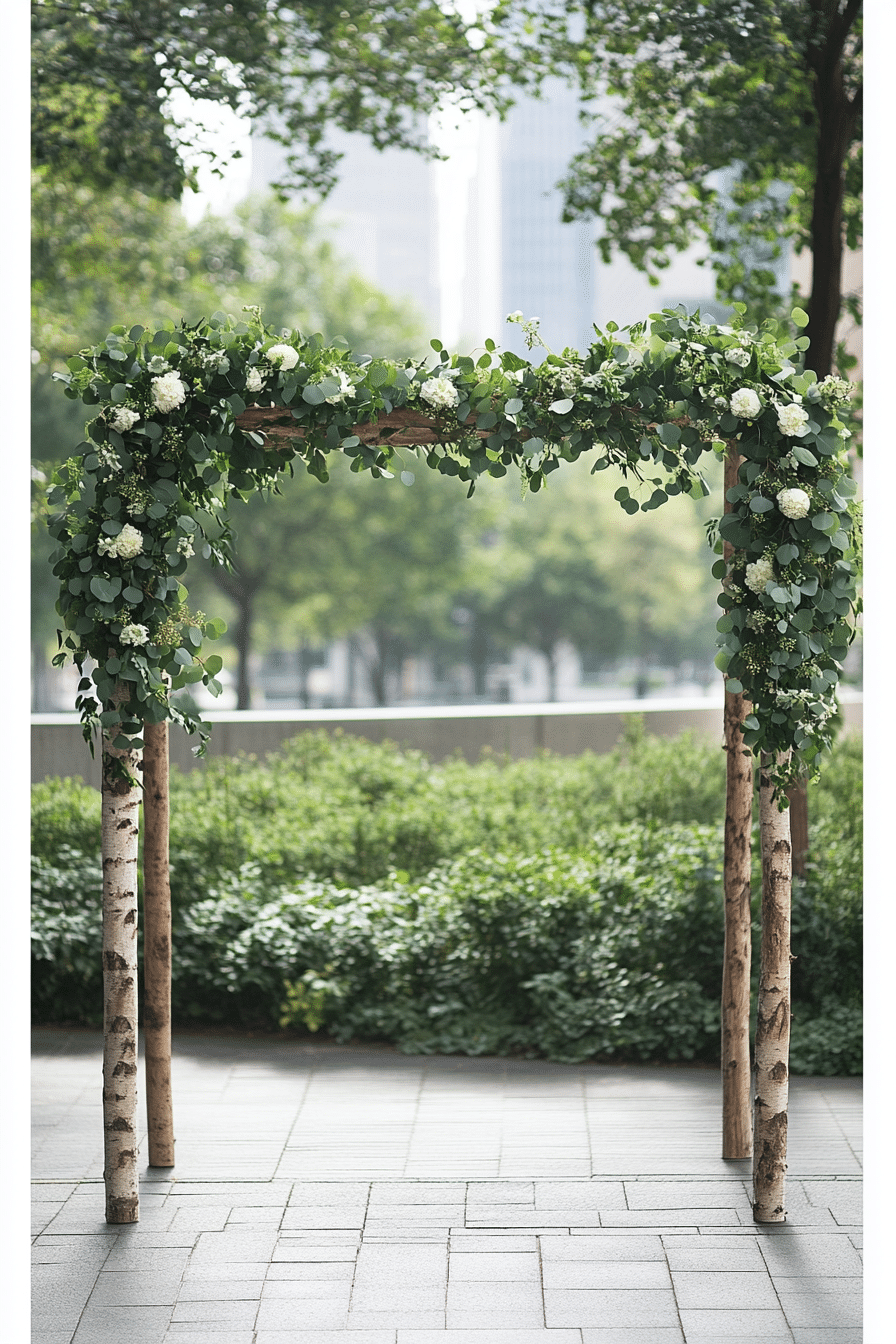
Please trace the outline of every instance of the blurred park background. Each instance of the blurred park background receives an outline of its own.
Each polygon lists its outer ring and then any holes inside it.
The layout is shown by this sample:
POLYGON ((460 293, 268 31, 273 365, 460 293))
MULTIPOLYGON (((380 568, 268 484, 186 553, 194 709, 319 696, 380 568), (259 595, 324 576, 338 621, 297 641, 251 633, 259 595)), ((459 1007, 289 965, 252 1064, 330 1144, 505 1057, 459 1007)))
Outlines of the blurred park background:
MULTIPOLYGON (((748 297, 757 318, 788 313, 795 296, 809 293, 811 255, 793 198, 807 189, 798 163, 790 183, 775 178, 778 127, 752 128, 752 155, 766 161, 761 211, 744 187, 759 172, 729 128, 707 152, 712 229, 671 227, 664 262, 642 244, 620 249, 609 210, 581 203, 581 180, 562 183, 601 133, 642 135, 624 101, 560 77, 576 64, 548 24, 566 11, 565 43, 587 48, 580 5, 530 4, 542 17, 540 84, 526 86, 507 36, 504 63, 491 66, 492 95, 514 100, 502 122, 489 108, 488 75, 470 73, 489 26, 468 30, 460 56, 446 40, 448 67, 429 71, 419 46, 433 22, 432 4, 357 5, 322 16, 314 45, 331 91, 355 69, 381 81, 395 76, 369 31, 379 21, 393 64, 423 62, 415 86, 353 114, 344 95, 320 109, 322 142, 268 91, 268 118, 245 114, 258 91, 263 4, 197 5, 188 23, 166 4, 146 26, 146 5, 119 0, 95 7, 36 5, 32 402, 33 503, 32 711, 72 710, 77 673, 54 669, 56 584, 46 560, 52 546, 42 524, 44 483, 83 436, 82 412, 51 379, 67 358, 119 322, 181 320, 256 303, 272 326, 343 336, 356 352, 424 356, 432 336, 465 353, 489 337, 523 354, 521 330, 504 322, 511 310, 539 318, 549 347, 586 349, 595 324, 627 324, 679 303, 722 322, 735 298, 748 297), (297 138, 316 156, 336 153, 335 184, 326 196, 289 173, 297 138), (479 89, 478 106, 463 112, 447 84, 465 78, 479 89), (199 87, 196 69, 213 67, 242 89, 199 87), (222 156, 215 176, 206 151, 222 156)), ((187 581, 195 606, 227 620, 223 699, 199 707, 277 709, 474 704, 718 695, 714 629, 718 613, 705 525, 723 510, 720 468, 708 500, 679 499, 663 512, 627 517, 583 462, 557 475, 546 492, 522 500, 517 482, 485 479, 469 502, 459 482, 419 471, 412 486, 357 477, 339 460, 327 487, 299 474, 272 500, 255 499, 237 511, 234 573, 196 561, 187 581)), ((847 212, 839 365, 860 379, 860 245, 852 203, 847 212)), ((766 77, 779 82, 784 122, 800 114, 799 94, 782 81, 791 52, 764 57, 766 77)), ((770 43, 784 39, 769 6, 752 5, 770 43)), ((311 6, 297 5, 291 29, 315 22, 311 6)), ((644 5, 604 7, 643 23, 644 5)), ((861 685, 861 656, 855 649, 846 681, 861 685)), ((642 208, 658 217, 669 207, 647 195, 642 208)), ((660 5, 664 25, 675 25, 675 6, 660 5)), ((310 87, 284 65, 283 82, 310 87)))

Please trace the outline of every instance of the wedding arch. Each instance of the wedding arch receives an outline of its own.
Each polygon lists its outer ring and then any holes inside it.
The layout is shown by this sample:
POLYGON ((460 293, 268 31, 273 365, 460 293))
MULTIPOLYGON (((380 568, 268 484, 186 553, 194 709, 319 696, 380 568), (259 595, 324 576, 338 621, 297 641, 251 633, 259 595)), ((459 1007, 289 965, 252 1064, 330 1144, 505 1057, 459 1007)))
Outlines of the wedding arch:
MULTIPOLYGON (((433 339, 434 360, 398 360, 353 355, 342 341, 268 329, 255 308, 240 322, 219 313, 194 325, 113 327, 105 340, 68 361, 64 393, 94 409, 86 440, 56 474, 49 498, 61 621, 59 664, 72 659, 81 671, 77 702, 87 742, 101 737, 104 1015, 104 1143, 107 1222, 137 1222, 137 846, 139 804, 144 802, 144 1004, 150 1165, 173 1166, 170 1075, 170 896, 168 886, 168 722, 205 737, 201 724, 172 701, 172 692, 200 680, 217 694, 222 660, 201 647, 224 632, 224 623, 190 611, 181 578, 195 553, 226 564, 227 501, 269 488, 297 461, 324 483, 329 453, 348 455, 353 470, 414 484, 401 450, 474 490, 478 477, 518 470, 527 489, 537 492, 562 462, 593 454, 592 473, 615 467, 626 481, 614 493, 626 513, 656 509, 674 495, 709 493, 699 466, 708 453, 725 459, 725 512, 710 532, 720 584, 717 664, 726 677, 725 942, 722 1003, 723 1157, 753 1157, 754 1219, 783 1222, 790 1014, 790 839, 786 788, 818 771, 830 744, 839 675, 855 630, 858 522, 841 412, 849 400, 849 383, 800 368, 806 340, 746 324, 742 304, 729 325, 713 325, 679 307, 622 330, 610 322, 584 355, 570 348, 534 363, 487 342, 478 358, 453 354, 433 339), (758 757, 763 881, 761 964, 751 1120, 749 1031, 751 814, 754 758, 758 757)), ((530 348, 541 344, 537 320, 515 315, 530 348)))

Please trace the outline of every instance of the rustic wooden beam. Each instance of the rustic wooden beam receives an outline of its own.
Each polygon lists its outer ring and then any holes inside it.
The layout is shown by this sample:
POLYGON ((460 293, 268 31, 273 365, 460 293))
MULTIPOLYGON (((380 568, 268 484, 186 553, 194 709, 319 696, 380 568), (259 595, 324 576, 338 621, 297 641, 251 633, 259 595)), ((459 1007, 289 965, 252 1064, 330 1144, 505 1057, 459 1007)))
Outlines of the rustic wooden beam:
MULTIPOLYGON (((470 415, 464 425, 449 426, 439 425, 435 418, 410 407, 402 407, 385 414, 380 414, 377 419, 356 424, 347 432, 357 436, 362 442, 377 445, 406 446, 433 444, 472 434, 483 440, 494 431, 475 429, 476 416, 470 415)), ((235 421, 237 427, 245 432, 262 432, 273 440, 288 440, 305 437, 306 428, 292 418, 288 408, 271 406, 263 407, 255 405, 246 409, 235 421)), ((530 430, 519 430, 519 439, 530 438, 530 430)))

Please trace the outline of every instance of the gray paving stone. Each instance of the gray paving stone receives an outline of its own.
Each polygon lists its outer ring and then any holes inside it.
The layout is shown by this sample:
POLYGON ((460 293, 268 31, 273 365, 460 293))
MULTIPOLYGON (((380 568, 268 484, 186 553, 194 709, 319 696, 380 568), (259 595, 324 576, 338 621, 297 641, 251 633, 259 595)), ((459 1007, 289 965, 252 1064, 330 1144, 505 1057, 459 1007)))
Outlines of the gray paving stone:
POLYGON ((657 1327, 674 1325, 677 1321, 676 1303, 671 1289, 617 1290, 546 1289, 544 1293, 545 1319, 548 1326, 624 1326, 657 1327))
POLYGON ((582 1333, 583 1344, 682 1344, 684 1336, 677 1323, 673 1325, 656 1327, 614 1327, 593 1329, 583 1328, 582 1333))
POLYGON ((414 1330, 400 1329, 397 1333, 397 1344, 581 1344, 581 1333, 578 1329, 558 1330, 518 1327, 512 1328, 448 1328, 444 1330, 414 1330))
POLYGON ((172 1322, 194 1321, 203 1323, 224 1322, 237 1326, 249 1327, 253 1324, 256 1314, 259 1309, 257 1300, 249 1301, 205 1300, 201 1301, 177 1301, 172 1314, 172 1322))
POLYGON ((862 1264, 858 1253, 845 1236, 812 1236, 804 1234, 798 1238, 761 1236, 758 1245, 775 1280, 786 1277, 839 1276, 853 1277, 862 1273, 862 1264))
POLYGON ((387 1312, 352 1312, 349 1318, 347 1328, 350 1341, 354 1339, 356 1330, 384 1330, 393 1329, 397 1331, 414 1328, 431 1330, 443 1327, 445 1318, 444 1311, 429 1311, 409 1312, 389 1311, 387 1312))
POLYGON ((651 1182, 640 1180, 624 1183, 627 1207, 633 1210, 682 1210, 691 1211, 717 1208, 732 1209, 740 1207, 750 1210, 750 1204, 746 1194, 739 1182, 683 1182, 663 1181, 651 1182))
POLYGON ((330 1278, 302 1278, 268 1279, 259 1290, 257 1295, 263 1301, 317 1299, 324 1298, 334 1302, 343 1302, 347 1309, 351 1292, 351 1279, 347 1276, 341 1281, 330 1278))
POLYGON ((559 1262, 545 1262, 543 1266, 543 1281, 545 1290, 562 1289, 637 1290, 648 1289, 669 1289, 673 1285, 666 1265, 656 1260, 645 1261, 625 1260, 595 1262, 566 1260, 559 1262))
POLYGON ((353 1316, 358 1313, 376 1312, 445 1311, 445 1289, 443 1284, 412 1285, 380 1284, 372 1283, 356 1284, 351 1293, 350 1307, 353 1316))
POLYGON ((451 1254, 482 1253, 511 1254, 538 1251, 538 1238, 532 1234, 521 1234, 500 1229, 482 1233, 463 1229, 452 1229, 450 1235, 451 1254))
POLYGON ((772 1310, 778 1308, 778 1299, 767 1271, 750 1271, 744 1272, 727 1270, 723 1272, 675 1271, 672 1275, 677 1300, 681 1309, 706 1309, 724 1305, 726 1309, 741 1308, 752 1310, 772 1310))
POLYGON ((177 1297, 178 1302, 222 1301, 258 1301, 261 1296, 264 1279, 263 1275, 256 1278, 227 1278, 205 1279, 191 1277, 182 1282, 177 1297))
POLYGON ((338 1282, 351 1281, 354 1273, 354 1260, 337 1262, 315 1262, 311 1263, 281 1262, 273 1263, 267 1268, 266 1284, 289 1280, 318 1282, 325 1281, 338 1282))
POLYGON ((225 1328, 220 1330, 196 1328, 190 1323, 174 1323, 169 1328, 165 1337, 166 1341, 176 1340, 178 1344, 253 1344, 255 1331, 243 1329, 230 1330, 225 1328))
MULTIPOLYGON (((122 1313, 119 1307, 97 1307, 85 1308, 73 1340, 73 1344, 114 1344, 122 1338, 122 1313)), ((159 1306, 132 1307, 127 1313, 127 1344, 161 1344, 171 1319, 171 1308, 159 1306)))
POLYGON ((591 1262, 621 1260, 665 1260, 663 1243, 659 1235, 608 1234, 597 1236, 560 1237, 552 1234, 540 1237, 542 1256, 546 1264, 552 1260, 583 1260, 591 1262))
MULTIPOLYGON (((840 1326, 829 1329, 814 1327, 805 1327, 793 1326, 792 1331, 793 1344, 862 1344, 863 1338, 863 1330, 862 1326, 852 1327, 846 1327, 840 1326)), ((873 1344, 872 1340, 867 1344, 873 1344)))
POLYGON ((153 1272, 173 1273, 185 1271, 190 1255, 189 1249, 181 1247, 171 1248, 155 1248, 149 1253, 143 1248, 139 1249, 128 1245, 116 1245, 108 1253, 102 1267, 104 1272, 145 1272, 149 1264, 153 1272))
POLYGON ((814 1326, 830 1329, 837 1327, 859 1327, 862 1323, 862 1292, 812 1296, 792 1294, 784 1294, 781 1298, 781 1306, 790 1328, 814 1326))
POLYGON ((294 1299, 271 1299, 263 1301, 257 1310, 256 1329, 260 1332, 277 1330, 318 1329, 343 1330, 346 1324, 347 1304, 340 1301, 298 1298, 294 1299))
POLYGON ((766 1271, 766 1264, 756 1243, 746 1242, 736 1246, 717 1247, 713 1245, 678 1247, 667 1243, 665 1249, 670 1269, 677 1271, 766 1271))
MULTIPOLYGON (((256 1344, 334 1344, 335 1330, 302 1329, 296 1330, 259 1330, 255 1336, 256 1344)), ((396 1332, 394 1328, 379 1330, 351 1330, 349 1337, 350 1344, 395 1344, 396 1332)), ((337 1333, 348 1333, 343 1330, 337 1333)), ((486 1344, 480 1340, 478 1344, 486 1344)))
POLYGON ((704 1344, 706 1336, 727 1340, 734 1338, 762 1340, 766 1344, 768 1340, 780 1338, 786 1340, 789 1332, 787 1323, 780 1309, 757 1310, 716 1308, 712 1309, 680 1309, 680 1319, 688 1344, 697 1341, 704 1344))
POLYGON ((449 1282, 513 1282, 540 1283, 540 1267, 537 1253, 520 1253, 487 1251, 475 1253, 452 1249, 449 1261, 449 1282))
POLYGON ((177 1297, 181 1279, 181 1270, 158 1271, 154 1268, 141 1271, 101 1271, 90 1298, 90 1306, 118 1306, 129 1307, 173 1305, 177 1297))

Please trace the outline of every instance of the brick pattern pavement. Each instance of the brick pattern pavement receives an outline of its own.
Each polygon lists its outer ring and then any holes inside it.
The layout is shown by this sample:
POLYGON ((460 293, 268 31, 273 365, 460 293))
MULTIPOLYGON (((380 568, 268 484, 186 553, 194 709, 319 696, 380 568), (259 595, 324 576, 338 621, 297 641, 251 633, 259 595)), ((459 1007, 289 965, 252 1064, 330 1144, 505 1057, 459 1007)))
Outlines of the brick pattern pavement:
POLYGON ((98 1040, 94 1034, 37 1032, 35 1073, 34 1344, 324 1344, 344 1332, 353 1344, 835 1344, 861 1340, 861 1265, 859 1155, 860 1090, 856 1080, 794 1080, 787 1223, 759 1229, 751 1222, 749 1164, 718 1159, 719 1089, 715 1071, 561 1066, 529 1061, 410 1058, 385 1051, 185 1038, 177 1042, 175 1083, 178 1166, 171 1172, 144 1170, 139 1225, 111 1229, 102 1219, 98 1040))

